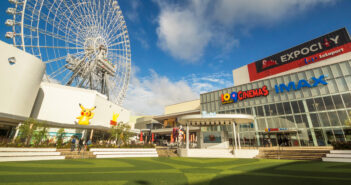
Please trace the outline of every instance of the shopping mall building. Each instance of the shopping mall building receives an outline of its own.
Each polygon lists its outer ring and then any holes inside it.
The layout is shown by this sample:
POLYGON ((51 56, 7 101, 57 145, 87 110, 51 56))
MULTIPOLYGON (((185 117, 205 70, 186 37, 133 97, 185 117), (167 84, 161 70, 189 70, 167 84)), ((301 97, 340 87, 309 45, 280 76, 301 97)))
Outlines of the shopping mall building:
MULTIPOLYGON (((288 146, 325 146, 337 141, 351 141, 351 125, 347 125, 346 120, 350 119, 351 105, 351 41, 347 30, 343 28, 257 61, 233 70, 234 86, 206 93, 200 95, 201 108, 202 112, 221 114, 245 114, 254 115, 254 123, 242 124, 238 125, 241 146, 275 146, 279 143, 288 146)), ((204 133, 208 132, 220 138, 210 142, 217 142, 230 141, 232 136, 232 130, 225 125, 221 126, 214 124, 200 129, 204 133)))

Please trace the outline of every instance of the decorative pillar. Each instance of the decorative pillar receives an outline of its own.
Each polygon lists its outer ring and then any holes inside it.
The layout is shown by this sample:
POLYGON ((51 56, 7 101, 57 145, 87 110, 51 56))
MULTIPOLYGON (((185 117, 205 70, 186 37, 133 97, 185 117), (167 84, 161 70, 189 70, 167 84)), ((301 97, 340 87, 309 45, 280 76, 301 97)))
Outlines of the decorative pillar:
POLYGON ((241 140, 240 140, 239 127, 238 129, 238 134, 237 132, 238 136, 238 142, 239 148, 241 151, 241 140))
POLYGON ((234 146, 235 150, 237 150, 237 143, 236 134, 236 130, 235 126, 236 124, 234 120, 232 124, 233 126, 233 138, 235 145, 234 144, 235 148, 234 146))
POLYGON ((92 130, 91 128, 90 138, 91 142, 93 137, 94 132, 93 128, 92 130))
POLYGON ((312 122, 309 111, 306 100, 302 100, 303 104, 305 110, 308 123, 308 125, 309 125, 312 138, 314 146, 318 146, 318 144, 315 133, 313 124, 312 123, 312 122))
POLYGON ((14 143, 18 135, 20 126, 21 126, 21 124, 20 122, 16 128, 16 131, 14 137, 13 136, 13 141, 14 143))

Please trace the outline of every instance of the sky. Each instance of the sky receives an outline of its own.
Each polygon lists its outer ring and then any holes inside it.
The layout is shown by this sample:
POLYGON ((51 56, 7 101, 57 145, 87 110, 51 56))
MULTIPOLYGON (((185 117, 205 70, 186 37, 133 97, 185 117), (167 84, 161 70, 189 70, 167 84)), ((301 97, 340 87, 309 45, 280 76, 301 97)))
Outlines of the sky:
MULTIPOLYGON (((120 6, 125 17, 131 42, 132 60, 132 72, 127 95, 123 106, 138 115, 161 115, 164 111, 164 106, 190 100, 198 99, 201 93, 233 86, 232 70, 292 47, 343 27, 351 31, 351 0, 200 0, 118 0, 120 6)), ((7 8, 13 6, 6 0, 0 0, 0 21, 4 23, 9 17, 5 12, 7 8)), ((10 31, 3 23, 0 29, 0 40, 10 43, 5 37, 6 31, 10 31)))

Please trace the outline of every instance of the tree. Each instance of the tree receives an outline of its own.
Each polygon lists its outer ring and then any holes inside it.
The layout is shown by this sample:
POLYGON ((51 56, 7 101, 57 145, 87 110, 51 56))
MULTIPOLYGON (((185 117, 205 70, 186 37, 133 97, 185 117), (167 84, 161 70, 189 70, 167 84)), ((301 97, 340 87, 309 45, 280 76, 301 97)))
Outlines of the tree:
POLYGON ((19 129, 19 133, 18 137, 21 142, 25 143, 25 145, 29 145, 34 131, 35 130, 37 125, 37 121, 36 120, 32 118, 29 118, 23 122, 20 126, 19 129))
POLYGON ((132 135, 130 131, 130 129, 131 129, 129 125, 121 123, 119 123, 115 126, 112 126, 109 131, 110 135, 110 140, 114 140, 116 145, 118 145, 119 146, 122 141, 125 145, 127 144, 129 139, 132 135))
POLYGON ((34 131, 34 135, 33 135, 35 142, 34 142, 36 146, 42 143, 43 139, 45 139, 47 135, 48 131, 47 124, 44 122, 37 122, 36 130, 34 131))
POLYGON ((58 148, 62 147, 63 142, 63 138, 65 134, 64 129, 62 128, 60 128, 57 133, 57 142, 56 143, 58 148))
POLYGON ((42 139, 46 137, 48 131, 46 123, 40 122, 39 121, 32 118, 29 118, 26 120, 20 125, 19 130, 19 134, 16 140, 22 142, 27 146, 31 143, 32 138, 33 136, 35 140, 35 144, 38 145, 42 140, 42 139), (39 131, 36 130, 39 129, 39 131))

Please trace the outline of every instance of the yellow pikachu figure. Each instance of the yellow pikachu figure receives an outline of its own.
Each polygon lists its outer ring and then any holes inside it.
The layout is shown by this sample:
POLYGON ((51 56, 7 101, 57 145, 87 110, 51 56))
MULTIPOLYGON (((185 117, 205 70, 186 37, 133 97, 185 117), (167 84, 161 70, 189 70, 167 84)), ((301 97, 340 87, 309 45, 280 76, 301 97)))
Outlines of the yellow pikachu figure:
POLYGON ((110 120, 110 125, 116 126, 117 124, 117 119, 119 116, 119 114, 117 113, 113 113, 113 117, 111 121, 110 120))
POLYGON ((92 119, 94 117, 94 113, 91 112, 96 108, 96 106, 90 109, 88 109, 84 108, 80 103, 79 105, 82 110, 81 112, 81 116, 77 117, 78 121, 78 124, 81 125, 89 125, 90 119, 92 119))

